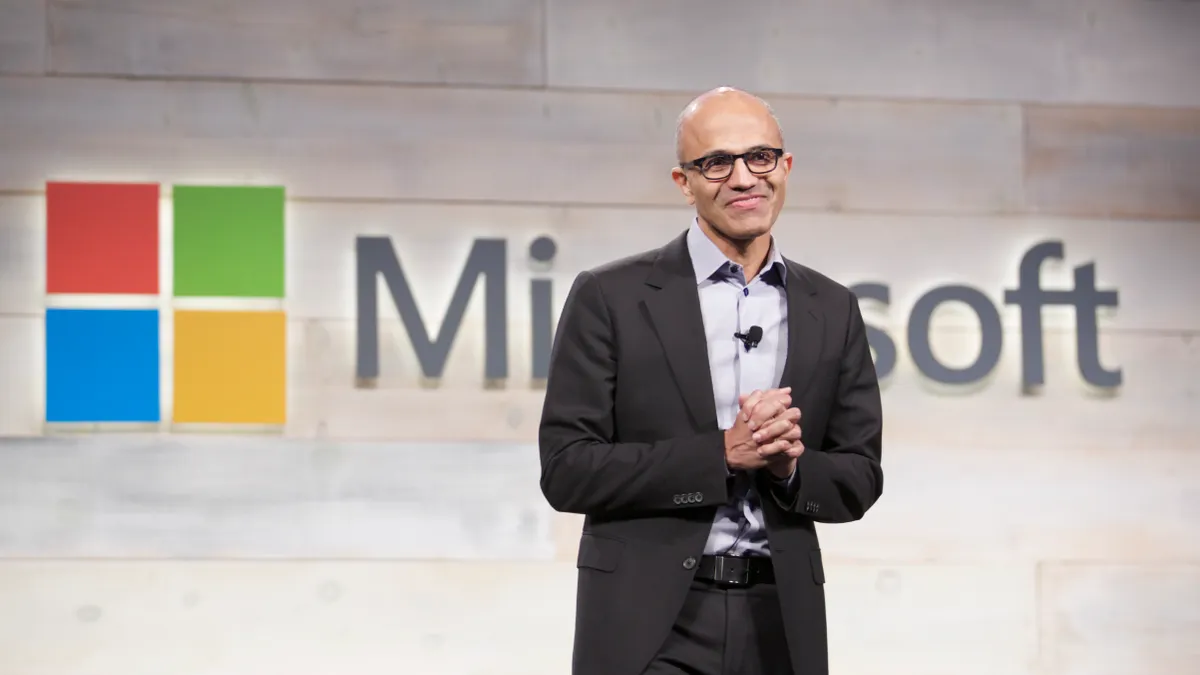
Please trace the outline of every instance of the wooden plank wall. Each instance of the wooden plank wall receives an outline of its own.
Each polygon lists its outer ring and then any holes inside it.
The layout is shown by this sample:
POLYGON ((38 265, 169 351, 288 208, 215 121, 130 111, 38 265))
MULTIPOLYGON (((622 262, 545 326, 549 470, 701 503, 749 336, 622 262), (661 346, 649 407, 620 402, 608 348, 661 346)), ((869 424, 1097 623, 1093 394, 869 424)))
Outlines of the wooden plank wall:
MULTIPOLYGON (((0 548, 0 672, 10 675, 393 672, 561 675, 569 665, 578 518, 553 513, 539 496, 534 438, 542 394, 530 380, 529 280, 551 278, 557 304, 577 271, 662 242, 686 226, 689 214, 669 179, 676 113, 698 91, 728 83, 768 97, 797 161, 778 235, 786 253, 846 283, 887 282, 891 303, 865 303, 869 321, 897 341, 898 365, 885 384, 887 494, 865 521, 823 529, 833 666, 846 675, 1176 675, 1196 664, 1200 598, 1200 301, 1200 3, 1182 0, 1032 0, 1004 3, 882 0, 756 3, 752 10, 706 0, 477 0, 335 1, 0 0, 0 548), (146 181, 172 182, 280 183, 288 189, 289 422, 283 437, 43 433, 44 183, 51 179, 146 181), (498 235, 509 240, 511 383, 500 391, 482 389, 481 304, 473 300, 439 390, 420 387, 413 352, 393 309, 383 308, 383 373, 375 390, 353 387, 353 240, 359 234, 391 235, 428 321, 436 326, 473 238, 498 235), (1120 290, 1120 307, 1100 318, 1100 358, 1125 378, 1118 392, 1091 392, 1077 375, 1074 313, 1056 306, 1044 310, 1047 385, 1037 397, 1020 395, 1020 315, 1003 301, 1024 251, 1047 238, 1064 241, 1065 259, 1043 271, 1045 287, 1070 287, 1072 268, 1094 262, 1098 287, 1120 290), (997 304, 1005 331, 1002 359, 990 380, 961 392, 933 386, 916 372, 903 336, 917 296, 943 283, 971 283, 997 304), (543 234, 559 244, 551 271, 530 269, 524 252, 543 234)), ((979 343, 975 320, 948 307, 935 318, 929 341, 947 362, 968 363, 979 343)))

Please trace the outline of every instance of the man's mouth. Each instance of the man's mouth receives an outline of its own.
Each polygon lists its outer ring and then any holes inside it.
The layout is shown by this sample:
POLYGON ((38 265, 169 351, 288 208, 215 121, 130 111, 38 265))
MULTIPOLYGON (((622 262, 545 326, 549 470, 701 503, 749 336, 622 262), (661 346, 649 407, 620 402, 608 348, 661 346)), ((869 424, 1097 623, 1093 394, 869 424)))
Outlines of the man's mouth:
POLYGON ((759 206, 766 198, 761 195, 748 195, 736 198, 727 204, 731 208, 741 210, 750 210, 759 206))

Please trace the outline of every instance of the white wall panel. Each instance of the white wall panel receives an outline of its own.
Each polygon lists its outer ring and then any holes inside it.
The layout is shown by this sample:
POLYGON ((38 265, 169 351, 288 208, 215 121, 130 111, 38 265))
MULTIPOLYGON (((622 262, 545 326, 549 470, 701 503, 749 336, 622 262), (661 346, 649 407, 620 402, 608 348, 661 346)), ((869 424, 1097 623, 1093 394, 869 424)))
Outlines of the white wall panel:
POLYGON ((0 672, 13 675, 89 675, 118 672, 128 675, 257 675, 283 672, 299 675, 419 673, 423 675, 561 675, 569 670, 575 573, 573 564, 459 564, 444 562, 129 562, 7 561, 0 568, 0 672))
MULTIPOLYGON (((539 491, 537 446, 494 444, 352 444, 325 440, 310 442, 222 435, 136 436, 87 434, 43 439, 0 440, 0 511, 6 514, 0 533, 0 557, 103 557, 423 559, 551 559, 555 552, 550 508, 539 491)), ((405 418, 405 411, 392 411, 392 417, 405 418)))
POLYGON ((0 316, 0 438, 7 436, 30 436, 42 433, 45 406, 44 323, 40 316, 0 316))
POLYGON ((830 672, 860 675, 1033 675, 1038 646, 1035 597, 1035 574, 1033 565, 913 565, 859 564, 831 561, 825 563, 830 661, 830 672))
MULTIPOLYGON (((1040 580, 1041 595, 1040 608, 1044 660, 1042 672, 1052 675, 1123 675, 1127 673, 1144 673, 1154 675, 1187 675, 1195 672, 1200 653, 1200 566, 1193 563, 1150 565, 1066 563, 1044 565, 1040 580)), ((1194 499, 1187 509, 1194 523, 1198 511, 1194 499)))
MULTIPOLYGON (((1193 223, 1055 219, 1044 217, 1007 218, 814 214, 794 211, 783 213, 775 229, 783 253, 847 285, 875 280, 892 286, 892 325, 903 326, 915 299, 937 284, 965 283, 977 286, 999 306, 1006 326, 1018 326, 1019 314, 1014 306, 1003 306, 1003 291, 1016 286, 1021 255, 1042 240, 1062 240, 1066 260, 1046 262, 1042 275, 1044 288, 1071 288, 1073 267, 1094 262, 1098 288, 1120 290, 1120 308, 1104 315, 1101 328, 1119 330, 1200 330, 1200 306, 1187 300, 1191 288, 1200 287, 1200 228, 1193 223)), ((527 249, 536 236, 551 235, 558 244, 552 272, 545 274, 556 282, 556 308, 578 271, 664 244, 689 226, 693 213, 686 209, 547 208, 455 205, 327 204, 301 203, 292 208, 290 311, 294 317, 348 319, 354 317, 354 241, 360 235, 389 235, 423 312, 436 317, 444 310, 475 237, 507 238, 514 330, 527 324, 528 280, 544 273, 531 267, 527 249)), ((1075 328, 1072 314, 1051 306, 1043 318, 1047 327, 1075 328)), ((941 325, 971 326, 949 313, 941 325)))
POLYGON ((51 46, 54 72, 150 76, 191 76, 440 83, 541 84, 543 80, 543 2, 539 0, 421 0, 402 3, 264 0, 230 4, 214 0, 191 1, 169 9, 154 0, 82 1, 47 0, 53 29, 51 46))
POLYGON ((0 0, 0 64, 0 73, 42 73, 46 69, 47 33, 46 2, 42 0, 0 0))
POLYGON ((24 196, 20 197, 0 197, 0 316, 13 315, 37 315, 44 311, 46 283, 46 245, 45 198, 40 196, 24 196))
MULTIPOLYGON (((119 669, 124 673, 246 674, 284 670, 304 675, 344 670, 351 663, 356 673, 393 673, 398 662, 408 671, 435 674, 560 674, 569 668, 575 573, 574 564, 320 563, 151 562, 9 562, 0 567, 0 591, 13 602, 0 605, 0 669, 25 675, 71 675, 119 669)), ((1033 567, 832 565, 827 567, 831 666, 850 675, 1030 674, 1037 648, 1033 567)))
MULTIPOLYGON (((39 190, 47 178, 281 182, 292 196, 389 199, 519 201, 545 203, 686 204, 669 175, 675 161, 674 124, 689 96, 548 91, 55 79, 51 80, 0 79, 0 139, 7 151, 0 159, 0 188, 39 190)), ((984 213, 1018 211, 1022 200, 1021 121, 1016 107, 923 103, 839 102, 787 99, 775 102, 790 147, 796 154, 792 205, 819 208, 984 213)))
MULTIPOLYGON (((1200 228, 1184 223, 1133 223, 1040 219, 978 219, 815 215, 789 212, 779 221, 779 239, 785 252, 846 283, 880 281, 892 287, 891 307, 863 302, 869 322, 887 330, 898 348, 897 370, 886 386, 890 410, 911 410, 888 425, 956 443, 971 423, 1004 418, 1017 427, 1036 422, 1065 444, 1095 443, 1096 435, 1075 429, 1094 424, 1121 439, 1170 438, 1191 428, 1191 416, 1179 414, 1194 397, 1200 312, 1187 290, 1200 285, 1195 259, 1200 250, 1200 228), (1047 263, 1042 287, 1069 289, 1072 266, 1095 263, 1098 287, 1120 291, 1120 308, 1100 315, 1102 364, 1123 370, 1124 386, 1116 402, 1088 394, 1077 372, 1072 310, 1056 306, 1043 309, 1047 381, 1040 399, 1018 396, 1022 346, 1018 308, 1003 305, 1003 290, 1014 287, 1022 251, 1045 238, 1064 241, 1066 263, 1047 263), (930 388, 914 369, 905 332, 911 308, 919 295, 944 282, 976 285, 998 306, 1005 328, 1001 362, 983 391, 957 392, 930 388), (963 426, 920 428, 935 399, 939 410, 955 410, 963 426), (1126 417, 1109 414, 1115 405, 1126 409, 1126 417)), ((541 396, 531 385, 529 282, 546 274, 553 282, 555 315, 577 271, 664 242, 688 225, 685 210, 576 209, 376 204, 358 205, 295 202, 289 206, 289 377, 293 391, 290 433, 305 437, 534 441, 541 396), (439 392, 420 388, 416 355, 386 291, 381 294, 381 377, 375 390, 355 390, 355 295, 354 240, 357 235, 390 235, 429 332, 436 333, 474 237, 502 236, 508 240, 508 345, 510 376, 507 390, 483 391, 483 295, 476 290, 449 356, 439 392), (558 252, 551 273, 530 267, 527 248, 541 234, 555 237, 558 252), (457 418, 458 395, 467 396, 477 414, 465 424, 457 418), (402 420, 389 413, 397 409, 420 413, 402 420)), ((0 199, 0 207, 11 218, 0 232, 15 246, 15 280, 5 283, 4 310, 30 318, 38 317, 43 269, 39 196, 0 199)), ((969 312, 949 304, 934 317, 931 343, 937 355, 952 365, 968 364, 978 349, 978 321, 969 312)), ((28 393, 41 382, 6 381, 5 388, 28 393)), ((27 418, 17 426, 30 430, 41 423, 27 418)))
MULTIPOLYGON (((1033 106, 1026 109, 1026 182, 1030 210, 1113 218, 1200 218, 1200 110, 1157 110, 1152 108, 1102 109, 1033 106)), ((1200 73, 1200 62, 1193 71, 1200 73)), ((1191 87, 1200 91, 1200 83, 1191 87)), ((1200 26, 1194 33, 1200 37, 1200 26)))
POLYGON ((894 433, 884 445, 885 488, 883 497, 865 519, 855 523, 817 526, 824 550, 831 556, 855 560, 906 560, 915 564, 931 562, 1007 562, 1063 559, 1090 560, 1162 561, 1200 559, 1200 537, 1196 537, 1195 510, 1188 505, 1200 467, 1200 444, 1179 437, 1173 447, 1086 450, 1066 449, 1040 439, 1042 427, 1029 424, 1020 433, 992 433, 1002 422, 978 426, 976 443, 926 445, 894 433), (1020 434, 1029 438, 1022 444, 1012 438, 1020 434))
POLYGON ((1026 0, 1018 3, 884 0, 793 2, 782 0, 760 3, 750 13, 718 0, 607 0, 603 2, 550 1, 548 30, 549 84, 559 86, 702 90, 725 84, 761 91, 841 96, 1149 104, 1200 106, 1200 88, 1195 87, 1195 72, 1200 66, 1200 7, 1188 2, 1128 2, 1121 0, 1026 0))

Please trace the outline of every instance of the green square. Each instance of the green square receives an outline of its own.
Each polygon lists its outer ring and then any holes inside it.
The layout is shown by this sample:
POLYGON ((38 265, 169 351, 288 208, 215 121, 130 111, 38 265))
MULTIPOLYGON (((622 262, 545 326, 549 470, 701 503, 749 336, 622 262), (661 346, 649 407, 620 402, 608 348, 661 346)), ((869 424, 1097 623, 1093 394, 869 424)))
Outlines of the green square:
POLYGON ((174 295, 196 297, 284 298, 285 293, 284 259, 285 255, 284 213, 285 195, 283 187, 241 186, 174 186, 173 191, 174 233, 174 295))

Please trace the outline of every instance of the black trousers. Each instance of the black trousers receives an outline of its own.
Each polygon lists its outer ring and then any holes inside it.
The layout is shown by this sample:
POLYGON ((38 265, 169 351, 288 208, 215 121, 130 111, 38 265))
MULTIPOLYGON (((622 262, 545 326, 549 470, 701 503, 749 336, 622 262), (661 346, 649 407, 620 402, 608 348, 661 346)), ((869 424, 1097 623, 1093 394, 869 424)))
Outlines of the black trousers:
POLYGON ((744 588, 722 588, 703 581, 694 581, 675 625, 659 652, 643 675, 792 675, 776 587, 772 584, 761 584, 744 588))

